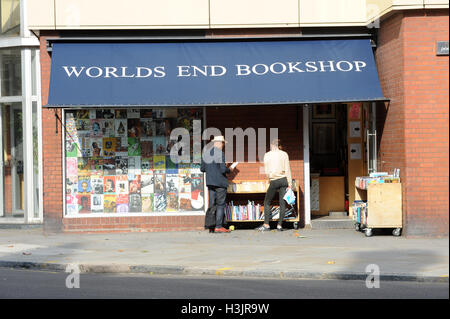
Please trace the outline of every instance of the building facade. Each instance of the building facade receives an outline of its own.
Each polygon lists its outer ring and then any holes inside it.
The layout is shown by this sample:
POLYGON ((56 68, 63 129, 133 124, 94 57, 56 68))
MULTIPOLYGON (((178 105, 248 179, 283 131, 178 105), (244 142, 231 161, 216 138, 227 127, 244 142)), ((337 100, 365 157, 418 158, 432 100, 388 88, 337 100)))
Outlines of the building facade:
MULTIPOLYGON (((191 132, 195 120, 202 122, 200 130, 213 127, 224 133, 229 128, 277 129, 291 160, 292 175, 299 187, 300 225, 310 226, 312 216, 325 215, 332 211, 352 211, 355 178, 372 172, 400 170, 402 185, 404 235, 448 235, 448 1, 433 0, 373 1, 306 1, 300 0, 270 1, 245 1, 203 0, 155 2, 138 0, 124 3, 46 0, 37 2, 26 1, 28 27, 40 40, 42 114, 43 220, 46 229, 73 232, 142 231, 203 229, 206 194, 202 175, 196 165, 175 165, 167 159, 170 129, 184 125, 191 132), (112 91, 105 95, 90 92, 89 86, 79 93, 67 92, 56 82, 56 68, 75 78, 83 77, 83 71, 91 78, 115 77, 143 77, 149 75, 150 70, 141 68, 132 74, 116 65, 104 70, 97 67, 94 58, 86 60, 85 69, 71 67, 70 56, 88 56, 123 50, 128 54, 134 54, 143 48, 158 48, 169 57, 182 47, 193 52, 219 52, 215 47, 227 50, 228 44, 257 49, 271 43, 282 51, 286 44, 301 45, 311 48, 320 42, 339 53, 346 43, 366 42, 365 48, 372 47, 382 94, 339 97, 339 81, 322 88, 315 100, 303 98, 308 92, 298 93, 290 103, 277 95, 279 103, 272 103, 260 88, 260 99, 235 101, 231 93, 220 102, 214 89, 203 91, 212 103, 175 102, 164 99, 165 87, 160 90, 160 105, 135 99, 143 90, 127 98, 112 91), (116 186, 114 191, 107 191, 106 183, 116 186), (164 191, 158 192, 157 181, 161 181, 164 191), (445 46, 438 52, 438 42, 445 46), (112 98, 105 105, 101 99, 112 98), (103 152, 97 159, 95 152, 103 152)), ((331 58, 302 70, 296 65, 287 63, 255 67, 256 76, 284 71, 305 72, 350 71, 350 64, 330 64, 331 58)), ((246 150, 233 180, 246 181, 265 180, 261 163, 250 159, 246 150)), ((153 77, 163 76, 163 69, 152 68, 153 77)), ((191 70, 183 69, 179 75, 191 74, 191 70)), ((245 83, 247 94, 254 84, 245 83)), ((360 89, 368 88, 369 82, 360 89)))

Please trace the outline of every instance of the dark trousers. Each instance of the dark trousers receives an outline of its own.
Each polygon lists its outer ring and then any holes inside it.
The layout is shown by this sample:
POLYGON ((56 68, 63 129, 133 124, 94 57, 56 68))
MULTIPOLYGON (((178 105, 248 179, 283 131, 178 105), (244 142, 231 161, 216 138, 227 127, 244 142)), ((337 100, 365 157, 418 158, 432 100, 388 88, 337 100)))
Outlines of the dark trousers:
POLYGON ((209 202, 209 207, 212 207, 215 203, 216 207, 216 228, 220 228, 223 227, 225 216, 225 205, 226 201, 227 189, 225 188, 212 186, 208 186, 209 202))
POLYGON ((264 223, 268 225, 271 218, 271 203, 277 191, 279 194, 280 214, 279 218, 278 225, 282 226, 282 222, 284 218, 286 207, 286 203, 283 198, 285 195, 288 184, 287 178, 281 178, 276 180, 271 181, 269 187, 265 196, 264 205, 264 223))

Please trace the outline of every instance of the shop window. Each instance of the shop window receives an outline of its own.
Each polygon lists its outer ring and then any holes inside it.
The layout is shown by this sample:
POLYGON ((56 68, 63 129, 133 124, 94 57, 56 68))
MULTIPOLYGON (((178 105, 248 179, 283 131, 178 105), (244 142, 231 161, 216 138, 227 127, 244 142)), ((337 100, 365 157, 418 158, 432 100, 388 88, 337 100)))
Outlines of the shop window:
MULTIPOLYGON (((194 158, 192 141, 193 121, 202 119, 202 109, 175 109, 108 109, 74 110, 66 111, 65 121, 66 131, 65 137, 66 145, 66 215, 105 213, 159 213, 203 211, 204 203, 204 186, 203 175, 200 171, 200 163, 193 163, 194 158), (189 150, 191 159, 189 163, 176 163, 171 159, 170 150, 178 142, 170 140, 170 132, 177 127, 186 128, 191 136, 189 150)), ((180 152, 185 152, 181 147, 180 152)))
POLYGON ((22 94, 21 83, 22 78, 21 75, 21 53, 20 49, 0 49, 0 64, 1 86, 0 96, 19 96, 22 94))

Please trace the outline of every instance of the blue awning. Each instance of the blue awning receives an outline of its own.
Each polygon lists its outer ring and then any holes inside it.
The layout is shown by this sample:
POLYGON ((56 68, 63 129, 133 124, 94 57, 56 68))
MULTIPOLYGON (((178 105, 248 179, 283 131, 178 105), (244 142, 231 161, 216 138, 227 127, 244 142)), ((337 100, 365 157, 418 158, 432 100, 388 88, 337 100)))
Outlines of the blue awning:
POLYGON ((370 41, 366 39, 340 39, 336 40, 208 41, 135 43, 115 42, 79 43, 57 42, 53 43, 48 107, 115 106, 160 106, 262 105, 365 101, 387 100, 382 93, 370 41))

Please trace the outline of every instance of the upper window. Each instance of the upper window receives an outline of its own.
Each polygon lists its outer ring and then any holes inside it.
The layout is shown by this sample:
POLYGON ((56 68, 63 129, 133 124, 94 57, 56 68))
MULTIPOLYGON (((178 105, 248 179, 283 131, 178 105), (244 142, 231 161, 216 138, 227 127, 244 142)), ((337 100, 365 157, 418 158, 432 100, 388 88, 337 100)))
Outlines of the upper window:
POLYGON ((20 36, 20 0, 0 0, 0 16, 1 20, 0 29, 0 36, 20 36))

